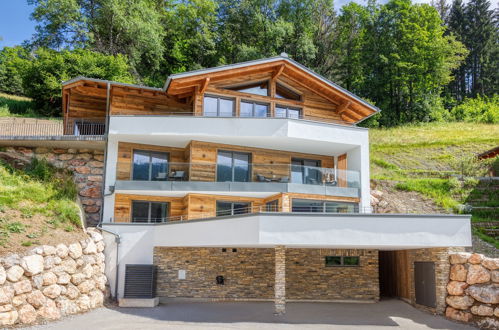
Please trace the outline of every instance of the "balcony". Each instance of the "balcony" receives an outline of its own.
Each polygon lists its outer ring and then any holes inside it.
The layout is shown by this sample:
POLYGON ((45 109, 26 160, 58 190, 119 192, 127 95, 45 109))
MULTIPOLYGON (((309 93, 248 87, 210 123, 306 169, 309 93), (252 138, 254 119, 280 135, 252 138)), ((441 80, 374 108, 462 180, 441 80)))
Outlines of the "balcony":
POLYGON ((102 140, 106 132, 105 118, 87 118, 81 119, 73 118, 65 120, 50 119, 18 118, 6 118, 0 119, 0 139, 11 140, 33 140, 35 139, 42 140, 102 140))
MULTIPOLYGON (((360 173, 356 171, 319 167, 284 164, 242 164, 232 167, 214 163, 168 163, 158 164, 134 165, 132 172, 132 180, 118 180, 115 187, 115 191, 140 191, 144 192, 171 191, 228 192, 240 192, 277 193, 282 192, 315 194, 359 198, 360 180, 360 173)), ((118 168, 125 168, 131 166, 127 163, 118 163, 118 168)))

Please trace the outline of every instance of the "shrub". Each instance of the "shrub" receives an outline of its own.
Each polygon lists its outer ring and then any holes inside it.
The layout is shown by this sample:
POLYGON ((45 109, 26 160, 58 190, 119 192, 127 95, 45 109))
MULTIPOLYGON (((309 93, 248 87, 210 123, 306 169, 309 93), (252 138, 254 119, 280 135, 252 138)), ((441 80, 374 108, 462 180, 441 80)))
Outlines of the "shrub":
POLYGON ((469 98, 464 100, 461 104, 454 107, 451 111, 452 116, 459 121, 482 123, 499 123, 499 94, 496 94, 492 97, 480 96, 480 95, 475 98, 469 98))
POLYGON ((33 158, 30 164, 26 167, 25 172, 30 176, 39 180, 44 181, 49 181, 53 179, 55 174, 56 169, 44 159, 33 158))

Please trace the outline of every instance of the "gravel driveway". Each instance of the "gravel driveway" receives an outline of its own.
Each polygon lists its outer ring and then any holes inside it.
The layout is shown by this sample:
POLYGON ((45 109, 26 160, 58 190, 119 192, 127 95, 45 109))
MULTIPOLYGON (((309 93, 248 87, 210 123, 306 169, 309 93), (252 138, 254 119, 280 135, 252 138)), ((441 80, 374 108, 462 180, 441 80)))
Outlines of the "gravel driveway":
POLYGON ((182 302, 161 305, 155 308, 148 309, 128 308, 101 308, 85 314, 65 318, 57 322, 30 328, 34 329, 69 329, 73 330, 86 329, 229 329, 371 329, 451 329, 456 330, 473 328, 465 325, 449 321, 440 316, 435 316, 418 310, 400 300, 385 300, 375 304, 357 303, 288 303, 286 316, 273 316, 273 303, 259 302, 212 302, 208 303, 182 302))

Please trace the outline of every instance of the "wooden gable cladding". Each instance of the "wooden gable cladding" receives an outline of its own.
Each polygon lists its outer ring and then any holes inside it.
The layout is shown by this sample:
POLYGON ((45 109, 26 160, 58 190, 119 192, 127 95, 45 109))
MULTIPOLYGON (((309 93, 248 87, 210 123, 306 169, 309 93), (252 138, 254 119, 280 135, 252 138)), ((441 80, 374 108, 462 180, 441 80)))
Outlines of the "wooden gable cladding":
POLYGON ((101 84, 82 81, 80 82, 68 85, 63 88, 63 109, 65 118, 105 118, 106 114, 106 108, 107 88, 106 84, 101 84))
POLYGON ((118 147, 118 162, 116 168, 116 176, 117 180, 130 180, 133 178, 131 176, 133 164, 133 154, 134 150, 143 150, 152 151, 167 152, 169 155, 169 161, 173 163, 184 163, 190 161, 186 158, 185 149, 181 148, 167 147, 162 146, 148 145, 124 142, 119 142, 118 147))
POLYGON ((192 113, 192 106, 179 102, 165 93, 161 91, 141 90, 143 89, 118 86, 113 86, 111 96, 111 107, 110 111, 111 115, 143 115, 182 114, 192 113))
MULTIPOLYGON (((366 118, 377 111, 375 110, 347 92, 321 79, 307 70, 289 61, 282 59, 268 62, 255 62, 246 66, 230 66, 217 70, 202 70, 197 74, 177 77, 173 76, 167 90, 168 95, 184 96, 191 95, 194 99, 205 93, 214 93, 236 97, 249 98, 270 103, 271 109, 275 108, 277 101, 286 105, 290 105, 289 100, 275 98, 275 83, 282 83, 298 91, 302 96, 302 101, 294 104, 302 107, 304 117, 342 121, 349 123, 354 123, 366 118), (269 87, 271 92, 269 96, 263 96, 263 100, 255 95, 230 91, 223 87, 234 86, 267 80, 271 83, 269 87)), ((202 113, 202 107, 199 102, 195 104, 195 113, 202 113)))

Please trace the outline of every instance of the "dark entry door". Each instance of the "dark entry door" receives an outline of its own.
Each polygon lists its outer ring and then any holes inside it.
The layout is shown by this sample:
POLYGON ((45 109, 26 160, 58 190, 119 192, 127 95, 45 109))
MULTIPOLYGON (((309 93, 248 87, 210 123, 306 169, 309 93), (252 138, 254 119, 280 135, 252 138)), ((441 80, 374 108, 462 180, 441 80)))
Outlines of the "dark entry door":
POLYGON ((414 262, 414 273, 415 287, 416 303, 422 305, 430 307, 436 307, 436 294, 435 271, 435 266, 433 262, 414 262))

